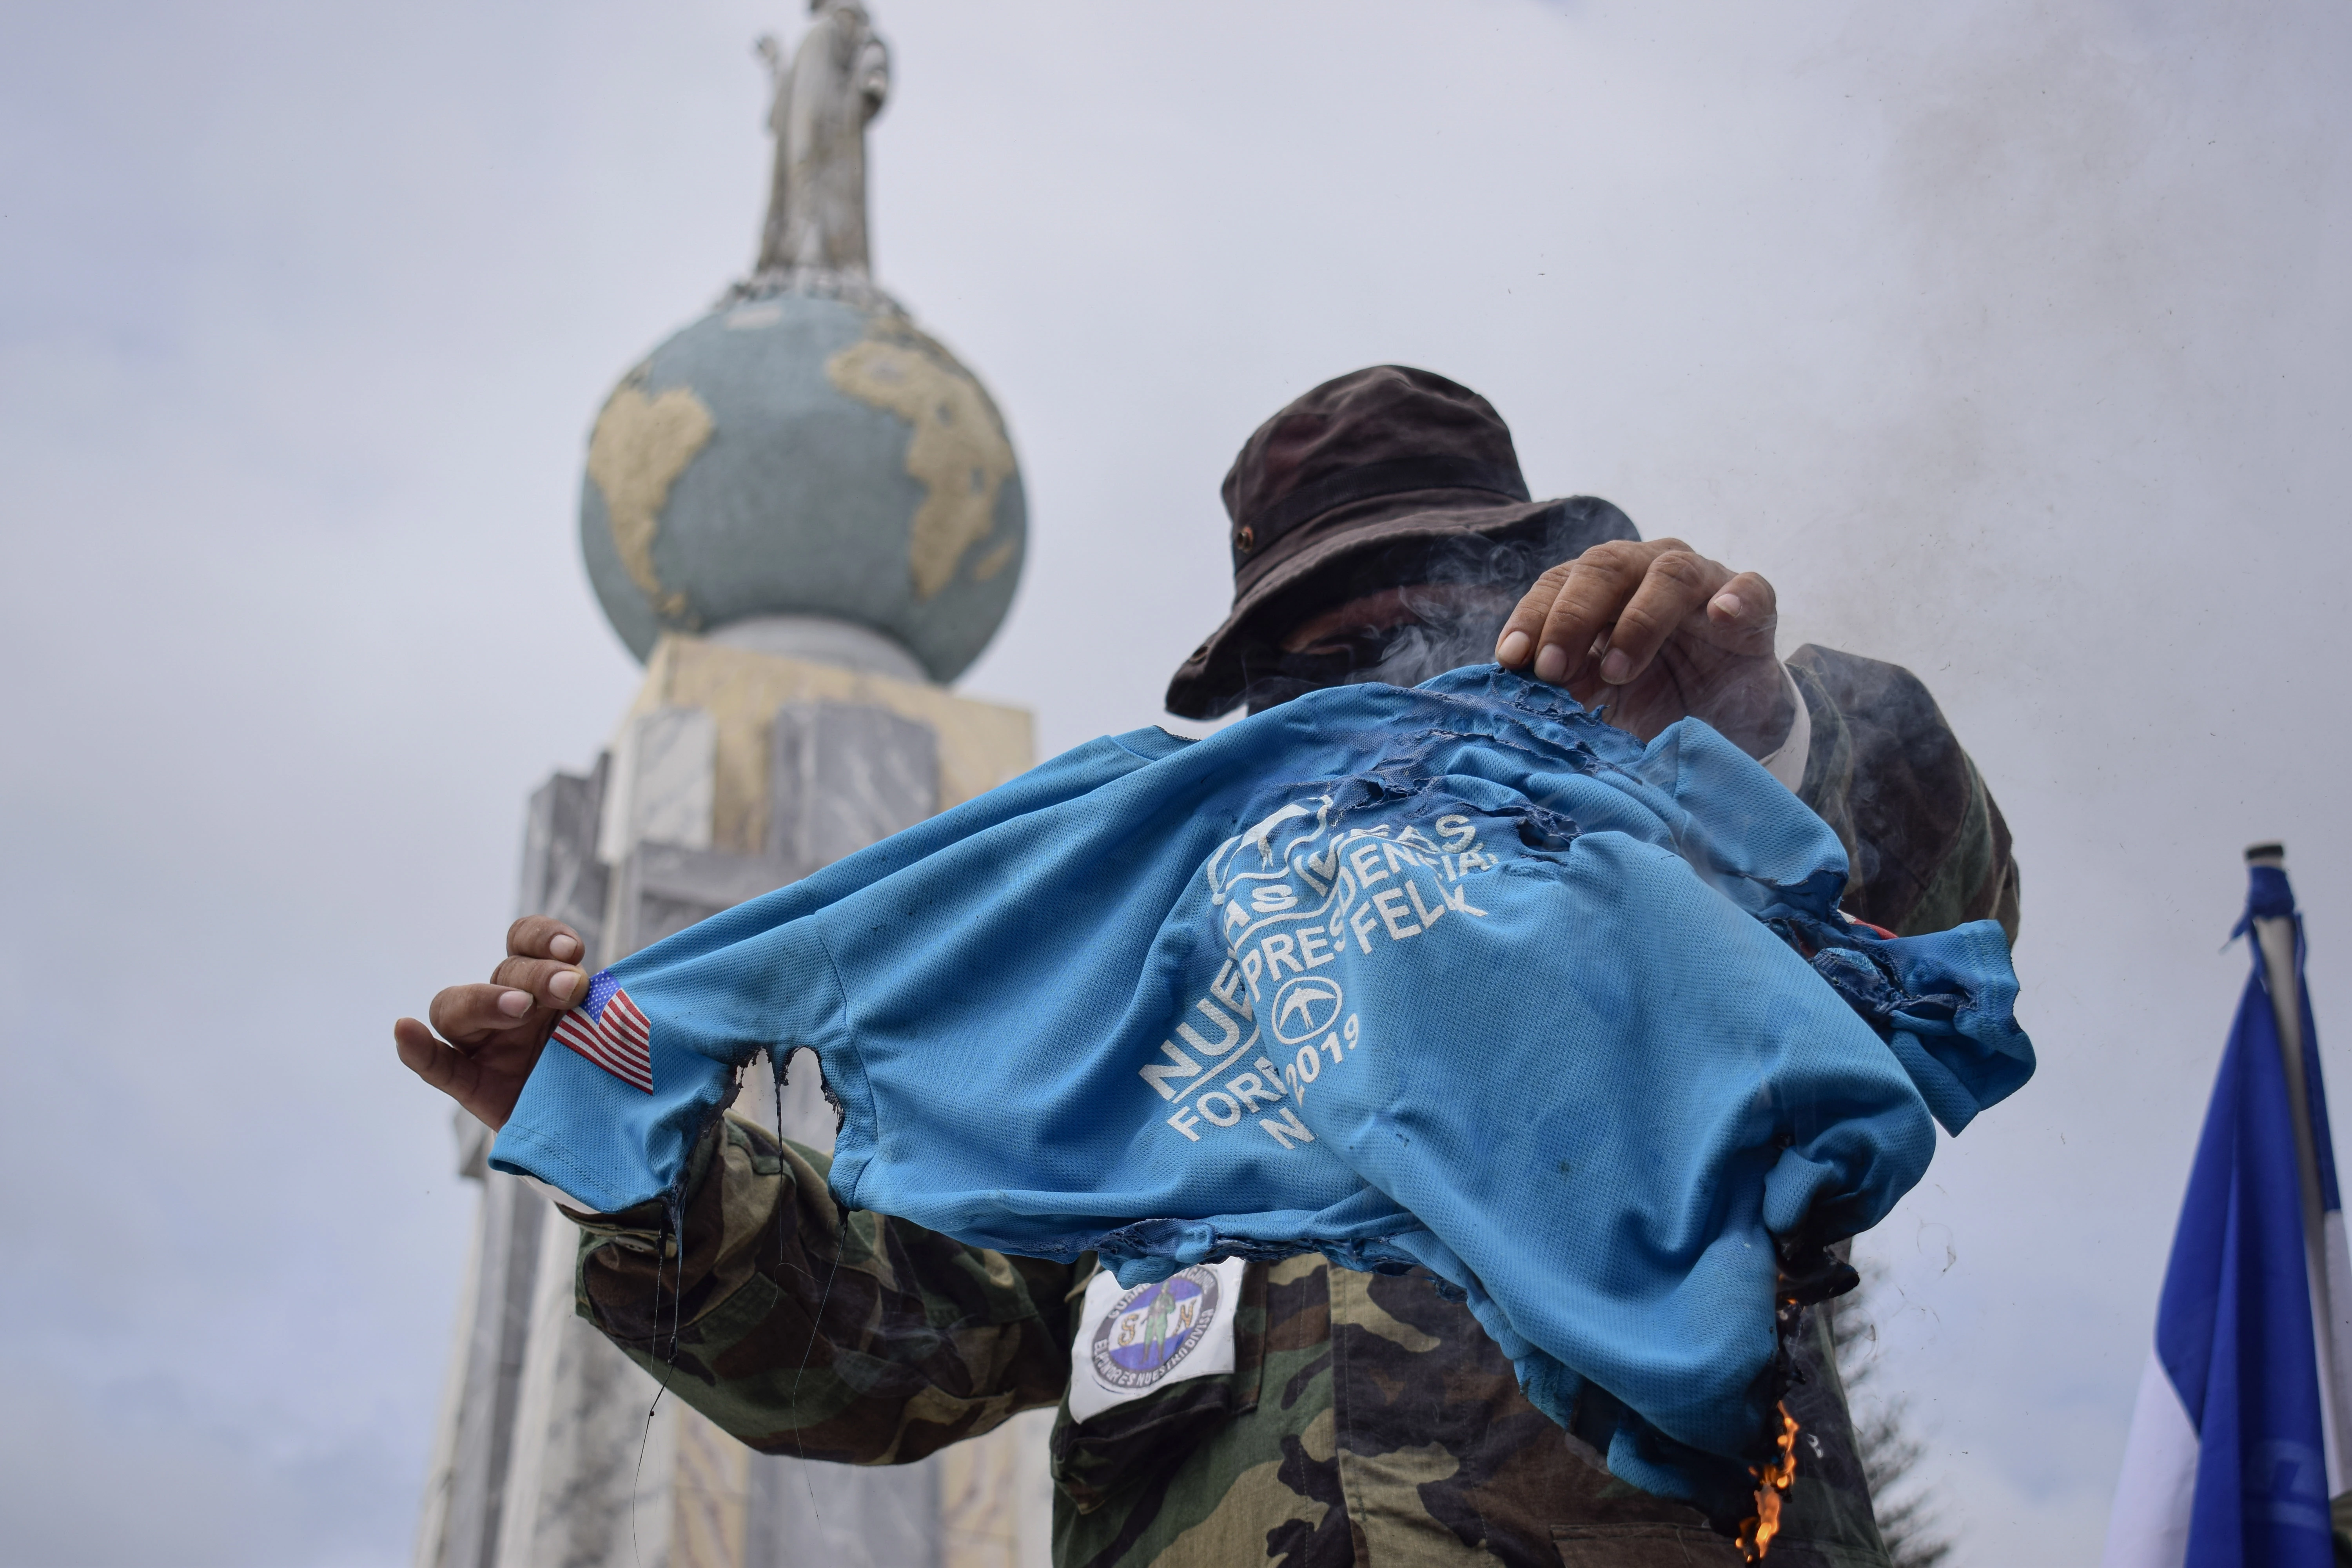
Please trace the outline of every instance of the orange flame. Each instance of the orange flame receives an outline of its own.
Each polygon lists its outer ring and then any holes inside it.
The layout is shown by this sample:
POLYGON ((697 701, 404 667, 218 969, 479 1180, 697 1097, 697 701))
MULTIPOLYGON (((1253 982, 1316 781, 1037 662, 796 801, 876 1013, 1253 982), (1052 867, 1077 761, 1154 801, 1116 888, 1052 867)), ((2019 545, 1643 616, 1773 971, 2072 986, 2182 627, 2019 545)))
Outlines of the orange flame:
POLYGON ((1737 1542, 1746 1561, 1753 1563, 1766 1557, 1770 1542, 1779 1531, 1784 1494, 1792 1484, 1796 1469, 1795 1439, 1801 1427, 1783 1404, 1779 1407, 1784 1427, 1778 1440, 1779 1458, 1760 1470, 1750 1470, 1757 1478, 1757 1514, 1742 1523, 1737 1542))

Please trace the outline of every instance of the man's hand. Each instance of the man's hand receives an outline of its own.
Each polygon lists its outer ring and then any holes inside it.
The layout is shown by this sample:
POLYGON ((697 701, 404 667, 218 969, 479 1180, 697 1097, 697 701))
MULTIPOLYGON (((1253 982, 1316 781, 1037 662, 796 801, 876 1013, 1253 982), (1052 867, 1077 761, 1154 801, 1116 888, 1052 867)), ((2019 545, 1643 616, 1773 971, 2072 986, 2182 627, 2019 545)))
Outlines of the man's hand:
POLYGON ((1781 744, 1794 718, 1792 699, 1774 650, 1778 603, 1770 584, 1754 573, 1738 573, 1700 556, 1677 539, 1607 542, 1545 573, 1509 616, 1498 638, 1496 659, 1507 668, 1532 667, 1537 679, 1566 686, 1581 703, 1606 702, 1609 721, 1646 741, 1685 715, 1700 718, 1753 755, 1766 755, 1781 744))
POLYGON ((494 1131, 502 1127, 560 1015, 586 995, 588 977, 577 963, 585 950, 577 933, 548 916, 519 919, 508 931, 508 955, 494 970, 489 984, 452 986, 436 994, 429 1009, 432 1027, 404 1016, 393 1028, 402 1062, 494 1131))

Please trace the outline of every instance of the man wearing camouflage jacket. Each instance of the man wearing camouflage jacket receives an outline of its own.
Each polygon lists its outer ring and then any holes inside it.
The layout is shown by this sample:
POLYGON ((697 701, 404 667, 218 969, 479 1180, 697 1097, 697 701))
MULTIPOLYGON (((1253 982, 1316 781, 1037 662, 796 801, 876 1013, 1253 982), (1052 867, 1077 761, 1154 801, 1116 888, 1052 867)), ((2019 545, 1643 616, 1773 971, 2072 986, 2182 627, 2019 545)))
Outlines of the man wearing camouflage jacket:
MULTIPOLYGON (((824 1156, 730 1116, 703 1137, 689 1168, 679 1258, 656 1206, 580 1219, 579 1311, 688 1403, 757 1449, 851 1463, 908 1463, 1037 1405, 1063 1405, 1052 1439, 1055 1562, 1068 1568, 1330 1568, 1474 1563, 1627 1568, 1739 1562, 1725 1521, 1613 1479, 1592 1447, 1535 1411, 1492 1340, 1425 1276, 1358 1274, 1312 1255, 1244 1266, 1219 1310, 1230 1337, 1230 1370, 1182 1374, 1071 1408, 1075 1353, 1100 1355, 1125 1297, 1088 1286, 1094 1270, 1003 1256, 879 1215, 835 1209, 824 1156)), ((1703 559, 1676 540, 1642 542, 1622 512, 1594 498, 1530 500, 1505 425, 1483 398, 1429 373, 1386 365, 1337 379, 1301 397, 1253 435, 1223 485, 1237 586, 1233 612, 1171 683, 1170 710, 1200 719, 1354 679, 1407 684, 1487 658, 1560 684, 1643 739, 1686 715, 1702 718, 1761 761, 1839 833, 1851 862, 1846 910, 1901 934, 1993 917, 2015 937, 2019 885, 2006 823, 1922 684, 1899 668, 1810 646, 1779 660, 1771 585, 1703 559)), ((559 1014, 583 993, 577 935, 535 917, 517 922, 491 983, 442 991, 430 1012, 447 1045, 411 1019, 395 1028, 403 1060, 494 1128, 502 1122, 559 1014)), ((1840 1568, 1886 1563, 1829 1348, 1827 1314, 1815 1310, 1796 1338, 1799 1476, 1773 1560, 1840 1568)), ((1160 1354, 1170 1302, 1154 1299, 1146 1347, 1160 1354)))

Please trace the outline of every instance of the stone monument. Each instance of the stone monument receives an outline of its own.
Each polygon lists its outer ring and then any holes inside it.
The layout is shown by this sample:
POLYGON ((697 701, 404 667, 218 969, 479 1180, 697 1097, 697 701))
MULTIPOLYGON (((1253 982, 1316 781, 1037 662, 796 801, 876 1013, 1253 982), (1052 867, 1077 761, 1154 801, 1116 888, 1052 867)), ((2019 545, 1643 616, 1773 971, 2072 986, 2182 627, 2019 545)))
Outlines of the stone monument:
MULTIPOLYGON (((1026 506, 1003 419, 980 383, 870 279, 863 130, 887 96, 888 56, 862 5, 821 0, 796 50, 760 40, 773 82, 774 182, 753 273, 625 375, 593 423, 581 505, 581 541, 591 580, 613 627, 647 666, 644 686, 592 770, 551 776, 530 802, 518 907, 569 921, 602 965, 1007 780, 1034 762, 1029 715, 947 691, 1005 616, 1022 566, 1026 506)), ((487 1170, 488 1131, 460 1114, 460 1167, 483 1191, 420 1531, 417 1568, 1043 1568, 1050 1547, 1045 1411, 911 1466, 862 1468, 756 1455, 671 1397, 573 1313, 573 1228, 520 1181, 487 1170)), ((800 1142, 830 1150, 834 1121, 807 1056, 780 1097, 759 1068, 737 1104, 800 1142)))

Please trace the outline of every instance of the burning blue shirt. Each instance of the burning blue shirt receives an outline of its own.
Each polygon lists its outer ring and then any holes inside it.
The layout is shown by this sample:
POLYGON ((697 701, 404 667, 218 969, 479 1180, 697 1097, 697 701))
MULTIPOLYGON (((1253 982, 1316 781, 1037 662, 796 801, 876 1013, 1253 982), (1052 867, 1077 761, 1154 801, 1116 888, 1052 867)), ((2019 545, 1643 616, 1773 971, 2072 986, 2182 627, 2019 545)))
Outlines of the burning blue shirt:
POLYGON ((2004 936, 1990 921, 1917 939, 1884 939, 1836 912, 1847 867, 1834 834, 1756 763, 1702 723, 1683 721, 1645 747, 1547 686, 1486 666, 1404 689, 1369 684, 1315 692, 1193 742, 1151 730, 1096 741, 902 835, 631 956, 599 977, 603 1016, 649 1023, 650 1092, 591 1040, 544 1053, 491 1160, 611 1211, 672 1193, 694 1141, 754 1053, 814 1049, 844 1116, 831 1177, 835 1199, 1009 1252, 1067 1260, 1093 1249, 1129 1286, 1204 1260, 1320 1250, 1349 1268, 1425 1268, 1465 1296, 1539 1408, 1566 1426, 1591 1386, 1609 1395, 1612 1470, 1653 1491, 1721 1499, 1771 1449, 1777 1249, 1809 1249, 1873 1226, 1927 1169, 1936 1117, 1955 1131, 2032 1074, 2004 936))

